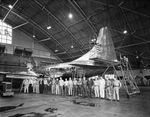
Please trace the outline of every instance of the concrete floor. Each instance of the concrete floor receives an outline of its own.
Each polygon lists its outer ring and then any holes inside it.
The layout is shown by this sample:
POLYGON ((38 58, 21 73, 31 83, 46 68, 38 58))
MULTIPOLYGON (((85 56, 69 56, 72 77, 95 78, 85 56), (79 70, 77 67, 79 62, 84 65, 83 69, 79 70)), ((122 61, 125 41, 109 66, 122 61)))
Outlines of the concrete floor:
POLYGON ((104 99, 97 99, 93 98, 93 99, 89 98, 71 97, 67 96, 67 97, 58 96, 54 95, 38 94, 30 94, 16 93, 14 97, 10 98, 11 97, 4 98, 0 97, 0 108, 8 106, 15 109, 13 109, 1 112, 0 113, 0 117, 150 117, 150 87, 140 87, 141 93, 136 95, 132 96, 128 99, 125 94, 124 91, 121 91, 120 102, 113 101, 109 101, 104 99), (23 106, 17 107, 16 106, 20 104, 23 103, 23 106))

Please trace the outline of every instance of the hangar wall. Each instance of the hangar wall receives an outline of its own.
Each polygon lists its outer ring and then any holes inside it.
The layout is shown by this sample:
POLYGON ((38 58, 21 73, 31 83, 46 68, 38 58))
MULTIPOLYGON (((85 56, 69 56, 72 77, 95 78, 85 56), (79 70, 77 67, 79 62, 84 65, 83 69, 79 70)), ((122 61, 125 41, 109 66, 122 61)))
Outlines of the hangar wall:
POLYGON ((38 68, 44 65, 44 66, 50 64, 54 64, 60 62, 58 59, 53 56, 53 54, 52 54, 41 45, 35 41, 33 40, 35 39, 30 37, 24 33, 20 31, 15 29, 16 30, 13 30, 12 40, 12 44, 3 44, 1 45, 5 45, 5 49, 4 54, 0 54, 0 71, 23 71, 27 70, 26 65, 26 63, 30 62, 33 63, 36 68, 38 68), (32 53, 31 57, 17 56, 14 53, 14 51, 17 46, 20 47, 30 49, 32 50, 32 53))
POLYGON ((33 53, 32 54, 33 58, 34 56, 37 57, 41 57, 46 58, 57 59, 51 54, 49 53, 51 52, 49 52, 43 47, 35 41, 34 42, 34 37, 33 39, 25 34, 18 30, 13 30, 12 40, 12 44, 10 45, 7 44, 6 46, 7 50, 6 48, 5 53, 12 54, 13 54, 14 48, 17 46, 21 47, 28 48, 32 49, 33 53))

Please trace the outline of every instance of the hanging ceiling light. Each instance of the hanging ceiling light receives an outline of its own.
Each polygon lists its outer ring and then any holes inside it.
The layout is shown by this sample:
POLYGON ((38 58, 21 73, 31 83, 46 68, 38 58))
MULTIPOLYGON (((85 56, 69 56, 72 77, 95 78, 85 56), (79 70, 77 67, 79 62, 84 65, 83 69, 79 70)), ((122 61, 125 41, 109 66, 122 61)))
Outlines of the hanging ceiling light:
POLYGON ((57 48, 55 51, 56 52, 58 52, 57 48))
POLYGON ((48 30, 52 28, 50 25, 49 17, 49 13, 48 15, 48 24, 47 28, 48 30))
POLYGON ((11 10, 13 7, 11 4, 7 6, 10 8, 11 10))
POLYGON ((124 30, 123 33, 126 34, 127 32, 127 30, 124 30))
POLYGON ((124 29, 123 33, 126 34, 127 34, 126 26, 125 21, 124 19, 124 29))
POLYGON ((71 48, 74 48, 73 44, 72 46, 71 44, 71 48))
POLYGON ((33 28, 33 36, 35 39, 35 25, 33 28))
POLYGON ((69 16, 68 14, 69 19, 72 19, 73 17, 73 15, 71 11, 71 5, 69 5, 69 16))
POLYGON ((71 20, 73 18, 73 14, 72 13, 68 13, 70 14, 68 15, 71 20))
POLYGON ((73 43, 73 37, 72 39, 71 48, 74 48, 73 43))
POLYGON ((50 28, 51 30, 51 26, 47 26, 48 31, 50 28))
POLYGON ((56 47, 55 52, 58 52, 57 45, 56 43, 56 47))

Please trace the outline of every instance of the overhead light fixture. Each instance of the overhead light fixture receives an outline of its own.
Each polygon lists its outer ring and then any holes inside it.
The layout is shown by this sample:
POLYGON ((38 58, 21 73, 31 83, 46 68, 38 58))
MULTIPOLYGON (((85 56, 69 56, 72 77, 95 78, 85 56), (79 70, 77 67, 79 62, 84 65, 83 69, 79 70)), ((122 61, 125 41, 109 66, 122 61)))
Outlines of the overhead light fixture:
POLYGON ((127 32, 126 27, 126 23, 124 19, 123 21, 124 25, 124 29, 123 33, 126 34, 127 32))
POLYGON ((124 30, 123 33, 126 34, 127 32, 127 30, 124 30))
POLYGON ((73 17, 72 13, 69 13, 69 18, 72 19, 73 17))
POLYGON ((73 44, 74 46, 73 41, 73 37, 72 39, 71 42, 72 40, 71 44, 71 48, 74 48, 73 44))
POLYGON ((47 28, 48 30, 51 29, 50 22, 49 13, 48 16, 48 24, 47 28))
POLYGON ((58 52, 57 48, 55 51, 56 52, 58 52))
POLYGON ((73 44, 71 47, 72 48, 74 48, 73 44))
POLYGON ((51 26, 48 26, 47 28, 48 30, 51 29, 51 26))
POLYGON ((35 25, 33 28, 33 36, 35 39, 35 25))
POLYGON ((55 52, 58 52, 57 45, 56 43, 56 47, 55 52))
POLYGON ((11 10, 13 7, 11 4, 7 6, 10 8, 11 10))

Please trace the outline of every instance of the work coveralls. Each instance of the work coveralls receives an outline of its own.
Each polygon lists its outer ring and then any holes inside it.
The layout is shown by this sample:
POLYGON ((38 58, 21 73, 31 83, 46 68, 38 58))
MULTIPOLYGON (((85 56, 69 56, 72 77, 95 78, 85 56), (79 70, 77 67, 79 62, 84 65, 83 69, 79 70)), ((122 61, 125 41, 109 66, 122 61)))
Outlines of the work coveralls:
POLYGON ((116 79, 114 79, 113 84, 113 100, 115 100, 119 101, 119 90, 122 85, 120 81, 116 79))
POLYGON ((100 97, 103 98, 105 97, 105 81, 101 76, 99 80, 99 85, 100 97))
POLYGON ((95 97, 99 97, 99 83, 97 79, 95 79, 94 82, 94 91, 95 97))
POLYGON ((69 78, 68 85, 68 95, 72 95, 73 82, 72 82, 71 78, 69 78))

